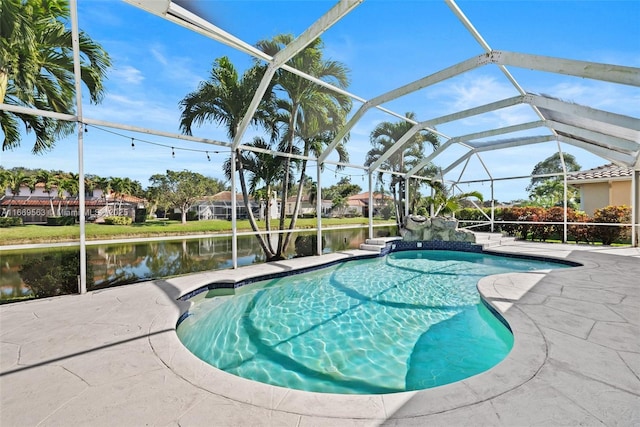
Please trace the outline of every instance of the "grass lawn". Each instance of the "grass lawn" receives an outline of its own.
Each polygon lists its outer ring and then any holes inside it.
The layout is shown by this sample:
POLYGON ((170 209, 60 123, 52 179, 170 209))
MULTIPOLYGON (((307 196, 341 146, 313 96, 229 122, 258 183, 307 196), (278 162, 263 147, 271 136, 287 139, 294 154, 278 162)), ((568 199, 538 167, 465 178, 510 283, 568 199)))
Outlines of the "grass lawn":
MULTIPOLYGON (((231 233, 231 221, 222 220, 190 221, 185 224, 175 221, 161 220, 129 225, 110 225, 87 223, 85 230, 86 240, 103 240, 125 238, 148 237, 221 233, 231 233)), ((0 245, 73 241, 79 239, 79 225, 66 226, 27 225, 18 227, 0 228, 0 245)), ((322 218, 323 227, 358 225, 368 225, 368 218, 322 218)), ((296 229, 314 228, 316 224, 316 218, 297 219, 296 229)), ((251 231, 249 220, 238 220, 237 225, 237 231, 251 231)), ((374 220, 374 224, 387 224, 391 226, 395 225, 394 220, 374 220)), ((259 227, 264 231, 264 221, 258 221, 259 227)), ((272 226, 277 225, 277 221, 272 221, 272 226)))

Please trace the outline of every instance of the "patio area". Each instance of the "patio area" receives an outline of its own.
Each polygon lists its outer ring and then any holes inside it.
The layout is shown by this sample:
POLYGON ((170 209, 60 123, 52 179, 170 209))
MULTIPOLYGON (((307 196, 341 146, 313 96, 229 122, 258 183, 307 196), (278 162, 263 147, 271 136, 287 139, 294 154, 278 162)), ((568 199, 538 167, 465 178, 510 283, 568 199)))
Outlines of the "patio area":
POLYGON ((202 426, 271 425, 275 426, 468 425, 528 426, 533 425, 583 425, 632 426, 640 424, 640 248, 533 243, 509 240, 488 234, 481 236, 487 250, 573 260, 583 266, 544 272, 515 273, 486 277, 478 284, 482 294, 507 320, 514 331, 515 345, 508 357, 493 369, 463 381, 427 390, 386 395, 333 395, 290 390, 245 380, 217 370, 194 357, 179 341, 175 332, 176 321, 189 304, 176 298, 215 280, 238 279, 318 264, 366 253, 358 250, 153 281, 89 293, 0 306, 0 424, 4 426, 122 426, 161 425, 202 426))

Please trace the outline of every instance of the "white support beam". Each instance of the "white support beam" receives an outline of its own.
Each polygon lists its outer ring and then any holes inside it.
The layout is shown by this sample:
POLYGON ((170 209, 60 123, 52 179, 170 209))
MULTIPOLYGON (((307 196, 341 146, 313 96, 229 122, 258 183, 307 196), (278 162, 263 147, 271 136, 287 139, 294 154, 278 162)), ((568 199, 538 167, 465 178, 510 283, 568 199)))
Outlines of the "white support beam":
POLYGON ((567 137, 561 135, 557 137, 559 141, 578 147, 616 164, 631 167, 635 164, 638 159, 637 154, 636 156, 621 153, 613 150, 597 146, 593 144, 567 137))
POLYGON ((234 136, 232 143, 232 150, 237 149, 240 144, 243 137, 252 120, 254 115, 260 104, 278 68, 274 63, 270 63, 267 68, 260 82, 246 111, 239 124, 234 136))
POLYGON ((630 151, 634 152, 640 150, 640 142, 632 141, 617 137, 566 124, 550 120, 548 120, 547 125, 557 131, 570 134, 590 141, 599 146, 618 151, 630 151))
POLYGON ((378 168, 390 157, 399 149, 400 149, 418 132, 423 128, 422 124, 418 123, 411 128, 397 141, 382 154, 373 164, 369 166, 369 172, 375 171, 378 168))
POLYGON ((474 150, 471 150, 466 153, 450 164, 445 168, 440 170, 440 177, 444 182, 444 176, 449 172, 462 163, 468 160, 475 152, 474 150))
POLYGON ((469 142, 476 139, 480 139, 510 133, 533 129, 545 126, 545 120, 541 120, 537 121, 531 122, 499 128, 458 136, 452 138, 455 142, 464 143, 469 142))
POLYGON ((79 273, 78 293, 85 294, 87 290, 86 227, 85 184, 84 161, 84 133, 82 123, 83 112, 82 87, 79 32, 77 6, 77 0, 70 0, 70 9, 72 36, 73 62, 75 92, 76 114, 79 122, 76 123, 78 159, 78 199, 79 205, 78 209, 80 242, 79 255, 79 273))
POLYGON ((40 116, 53 118, 58 120, 69 121, 77 121, 78 119, 77 115, 72 115, 54 112, 46 110, 42 110, 34 108, 30 108, 0 103, 0 110, 14 112, 14 113, 31 115, 36 116, 40 116))
POLYGON ((537 55, 501 51, 492 51, 491 61, 495 64, 516 66, 516 67, 567 75, 598 80, 633 86, 640 86, 640 68, 566 59, 537 55))
POLYGON ((443 177, 461 163, 473 154, 501 149, 541 143, 551 141, 556 139, 556 137, 552 135, 528 137, 513 140, 503 141, 497 141, 493 143, 489 143, 481 147, 478 147, 466 153, 441 171, 443 177))
POLYGON ((623 128, 640 131, 640 119, 632 117, 596 109, 538 95, 529 94, 525 96, 525 102, 541 108, 547 109, 570 115, 577 116, 590 120, 606 123, 623 128))
MULTIPOLYGON (((453 0, 444 0, 447 5, 470 33, 487 53, 490 53, 492 50, 488 43, 484 39, 481 35, 462 11, 453 0)), ((502 72, 521 95, 524 95, 526 92, 520 85, 504 65, 497 65, 502 72)))
POLYGON ((421 122, 414 126, 406 133, 369 167, 369 170, 372 171, 376 169, 407 142, 414 134, 423 129, 443 123, 445 123, 492 111, 522 103, 524 98, 523 96, 516 96, 481 106, 450 114, 436 118, 421 122))
POLYGON ((83 123, 96 126, 106 127, 139 133, 173 139, 183 140, 193 142, 208 144, 228 148, 230 147, 230 143, 205 138, 195 137, 187 135, 155 130, 141 127, 111 122, 84 117, 83 118, 83 123))
POLYGON ((522 146, 535 144, 552 141, 556 139, 555 135, 543 135, 539 136, 525 137, 521 138, 508 140, 504 141, 500 141, 490 142, 484 145, 473 148, 476 153, 491 151, 502 149, 522 146))
POLYGON ((483 54, 469 59, 403 86, 400 87, 371 99, 363 104, 336 136, 332 142, 318 158, 320 163, 324 162, 338 144, 368 110, 372 108, 427 87, 437 83, 487 64, 488 62, 488 55, 483 54))
POLYGON ((237 129, 231 149, 235 149, 239 146, 244 135, 277 70, 284 64, 307 47, 311 43, 363 1, 364 0, 342 0, 331 9, 288 45, 274 55, 254 95, 250 104, 237 129))
POLYGON ((415 175, 416 173, 427 165, 435 158, 442 153, 452 145, 456 143, 455 138, 453 138, 443 144, 437 149, 425 158, 418 164, 413 168, 406 173, 405 176, 406 177, 415 175))

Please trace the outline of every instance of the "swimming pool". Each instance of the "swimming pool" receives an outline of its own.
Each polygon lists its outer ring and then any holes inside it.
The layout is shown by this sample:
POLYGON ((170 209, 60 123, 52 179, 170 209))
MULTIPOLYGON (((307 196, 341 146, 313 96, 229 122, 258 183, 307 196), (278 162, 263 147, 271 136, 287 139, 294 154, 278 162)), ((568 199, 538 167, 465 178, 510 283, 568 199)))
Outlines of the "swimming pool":
POLYGON ((235 295, 200 298, 177 328, 178 335, 185 346, 199 358, 224 371, 246 378, 274 385, 303 390, 329 393, 374 394, 423 389, 451 383, 488 370, 505 358, 513 344, 513 337, 507 326, 489 310, 479 297, 475 286, 481 277, 497 273, 565 267, 560 264, 464 252, 438 251, 408 251, 392 253, 384 257, 345 262, 315 271, 259 282, 236 289, 235 295))

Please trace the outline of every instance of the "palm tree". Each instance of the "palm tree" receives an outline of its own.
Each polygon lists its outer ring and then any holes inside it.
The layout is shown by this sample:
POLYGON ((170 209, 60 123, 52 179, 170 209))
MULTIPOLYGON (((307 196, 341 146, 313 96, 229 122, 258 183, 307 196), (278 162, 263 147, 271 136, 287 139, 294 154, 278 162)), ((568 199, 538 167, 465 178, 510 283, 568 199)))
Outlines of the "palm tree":
MULTIPOLYGON (((439 142, 436 135, 428 130, 424 130, 416 133, 400 148, 381 164, 381 168, 400 173, 406 173, 424 159, 425 145, 429 144, 433 148, 438 148, 439 142)), ((413 125, 407 121, 397 122, 382 122, 375 127, 370 136, 370 140, 373 147, 366 155, 365 166, 369 166, 374 163, 406 134, 413 125)), ((392 174, 390 184, 390 191, 392 195, 396 212, 397 225, 402 224, 404 209, 403 203, 404 195, 403 187, 405 183, 400 175, 392 174)), ((435 171, 433 167, 425 167, 418 174, 422 176, 428 176, 433 175, 435 171)), ((409 112, 405 115, 410 120, 415 120, 415 113, 409 112)), ((384 173, 378 172, 378 180, 382 182, 384 173)), ((410 197, 415 199, 418 188, 414 188, 414 197, 410 197)))
POLYGON ((48 171, 44 170, 39 170, 35 177, 36 183, 42 183, 44 186, 44 190, 49 196, 51 215, 53 216, 55 211, 53 204, 53 198, 50 196, 54 186, 57 186, 58 180, 56 175, 48 171))
MULTIPOLYGON (((281 69, 275 76, 276 89, 281 89, 287 97, 278 100, 280 118, 285 124, 285 134, 280 150, 291 155, 297 142, 302 142, 302 154, 306 157, 313 151, 319 151, 321 146, 332 141, 332 137, 343 125, 352 105, 350 98, 317 84, 297 75, 281 69)), ((308 45, 297 55, 286 63, 319 79, 345 89, 349 83, 347 68, 340 62, 325 60, 322 55, 323 43, 319 38, 308 45)), ((283 34, 275 37, 271 40, 260 41, 256 46, 272 57, 294 40, 293 35, 283 34)), ((303 180, 306 170, 307 160, 302 160, 299 170, 300 177, 298 192, 289 230, 295 227, 301 201, 303 180)), ((281 257, 290 242, 292 232, 285 235, 280 234, 278 240, 277 257, 281 257)), ((290 184, 287 173, 281 189, 282 204, 287 201, 290 184)), ((285 229, 285 209, 281 209, 279 230, 285 229)), ((292 161, 288 156, 285 160, 285 170, 288 170, 292 161)))
MULTIPOLYGON (((72 33, 64 24, 70 20, 69 0, 2 0, 0 26, 0 102, 21 107, 35 108, 74 115, 74 83, 72 33)), ((23 123, 27 132, 34 131, 35 141, 32 153, 41 153, 52 148, 56 140, 73 132, 74 124, 44 117, 1 110, 0 115, 0 126, 4 132, 3 151, 15 148, 20 145, 19 121, 23 123)), ((88 89, 92 103, 100 102, 104 93, 103 81, 111 62, 108 54, 84 32, 79 32, 79 42, 82 80, 88 89)))
POLYGON ((19 196, 22 186, 28 186, 32 193, 35 188, 35 182, 33 178, 20 169, 10 171, 6 171, 3 175, 2 181, 4 189, 9 188, 12 195, 8 206, 5 212, 5 217, 8 217, 12 204, 16 196, 19 196))
POLYGON ((483 195, 477 191, 466 192, 455 194, 440 181, 429 181, 429 185, 434 191, 433 195, 425 198, 425 202, 433 207, 433 212, 432 216, 437 216, 440 214, 453 214, 461 208, 461 201, 471 198, 475 198, 482 202, 483 200, 483 195))
POLYGON ((95 176, 92 180, 94 184, 95 188, 99 188, 102 193, 102 197, 105 202, 106 216, 110 216, 109 208, 109 204, 108 206, 109 201, 108 197, 111 192, 111 178, 105 177, 95 176))
POLYGON ((133 189, 133 183, 130 178, 111 178, 110 183, 111 189, 113 190, 115 198, 118 200, 118 209, 116 215, 122 215, 122 204, 124 200, 125 196, 130 195, 133 189))
MULTIPOLYGON (((215 60, 210 75, 209 80, 201 82, 197 90, 187 95, 180 103, 182 109, 180 127, 183 134, 192 135, 193 126, 202 124, 206 122, 212 122, 226 127, 229 140, 233 139, 259 85, 261 78, 265 71, 265 66, 254 65, 241 76, 227 57, 222 57, 215 60)), ((267 129, 273 140, 277 135, 277 130, 273 117, 273 94, 270 88, 266 93, 251 121, 252 125, 260 125, 267 129)), ((249 195, 243 167, 244 162, 242 152, 238 149, 236 153, 237 162, 236 167, 238 171, 244 201, 248 208, 249 195)), ((248 209, 250 223, 262 248, 269 259, 271 252, 262 235, 257 233, 258 227, 252 212, 248 209)), ((228 175, 230 178, 230 160, 227 160, 228 175)))
POLYGON ((66 200, 67 195, 73 197, 78 195, 79 189, 79 175, 74 173, 64 173, 57 176, 58 182, 58 198, 60 199, 58 205, 58 216, 62 216, 62 202, 66 200))
MULTIPOLYGON (((239 151, 237 155, 237 170, 240 175, 240 180, 241 186, 247 187, 245 183, 248 181, 248 188, 243 188, 243 198, 250 220, 254 217, 249 208, 249 194, 256 196, 258 192, 259 187, 263 186, 264 191, 261 192, 266 203, 265 228, 267 232, 271 232, 270 206, 274 189, 274 183, 283 181, 284 171, 281 160, 278 156, 261 152, 246 151, 242 152, 239 151)), ((258 241, 268 260, 276 259, 276 253, 269 238, 265 239, 262 235, 257 234, 258 241)), ((271 150, 272 146, 260 137, 256 137, 251 143, 245 145, 266 150, 271 150)), ((224 168, 227 179, 231 178, 231 160, 227 159, 224 164, 224 168)), ((293 173, 290 167, 289 176, 293 173)), ((256 233, 258 231, 257 224, 255 230, 256 233)), ((280 209, 284 209, 283 203, 280 209)))

